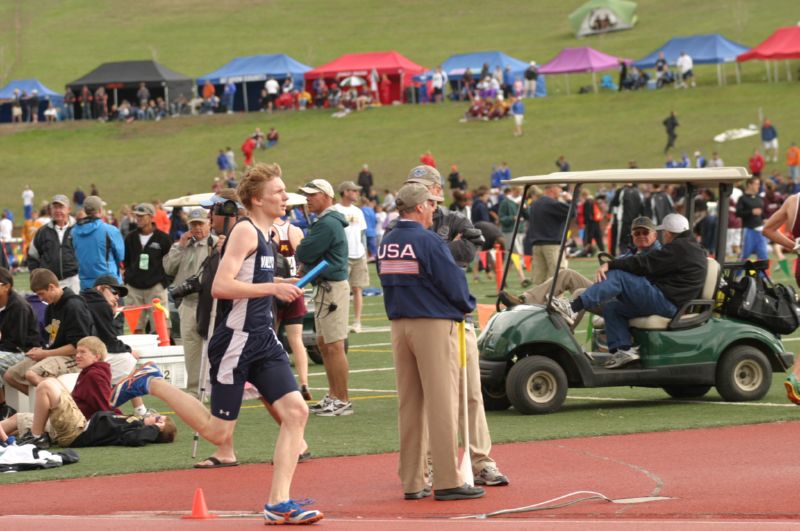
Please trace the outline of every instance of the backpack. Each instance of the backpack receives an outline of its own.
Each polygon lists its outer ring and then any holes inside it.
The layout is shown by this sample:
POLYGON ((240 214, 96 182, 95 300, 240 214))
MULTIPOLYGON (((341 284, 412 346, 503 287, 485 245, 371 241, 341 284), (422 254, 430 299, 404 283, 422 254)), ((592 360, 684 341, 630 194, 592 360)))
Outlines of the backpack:
POLYGON ((773 284, 769 278, 761 272, 754 275, 745 275, 741 279, 722 288, 726 299, 722 309, 724 314, 756 324, 771 331, 776 334, 785 335, 793 333, 800 325, 800 307, 797 303, 797 294, 793 288, 779 284, 773 284))

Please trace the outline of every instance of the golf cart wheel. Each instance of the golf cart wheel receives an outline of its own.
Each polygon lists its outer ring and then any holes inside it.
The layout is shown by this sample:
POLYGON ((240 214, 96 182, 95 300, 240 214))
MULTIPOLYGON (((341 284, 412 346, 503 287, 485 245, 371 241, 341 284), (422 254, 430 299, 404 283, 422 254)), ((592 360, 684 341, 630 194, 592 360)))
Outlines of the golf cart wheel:
POLYGON ((764 397, 771 386, 772 374, 770 363, 762 351, 749 345, 738 345, 727 350, 722 356, 716 371, 716 387, 721 396, 727 401, 733 402, 758 400, 764 397))
POLYGON ((541 356, 529 356, 516 362, 507 375, 506 389, 507 395, 511 403, 517 411, 523 414, 545 414, 554 412, 560 409, 566 397, 568 386, 566 374, 558 363, 549 358, 541 356))
POLYGON ((706 395, 712 387, 709 385, 672 385, 668 386, 664 386, 663 389, 667 394, 676 399, 691 399, 700 398, 706 395))
POLYGON ((482 384, 481 388, 484 407, 484 410, 489 411, 500 411, 507 410, 511 404, 506 393, 505 386, 505 382, 503 382, 497 386, 493 386, 482 384))

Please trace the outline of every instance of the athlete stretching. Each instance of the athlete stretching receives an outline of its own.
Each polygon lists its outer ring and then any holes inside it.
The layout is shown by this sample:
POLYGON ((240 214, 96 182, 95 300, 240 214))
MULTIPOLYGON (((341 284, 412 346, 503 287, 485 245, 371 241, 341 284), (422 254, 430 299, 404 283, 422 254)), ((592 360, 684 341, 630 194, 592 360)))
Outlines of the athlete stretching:
POLYGON ((233 435, 241 404, 245 382, 249 381, 274 408, 282 420, 273 456, 274 471, 268 503, 263 507, 267 524, 307 524, 323 518, 321 511, 307 509, 290 498, 290 486, 302 444, 308 409, 300 393, 290 367, 288 356, 272 329, 273 296, 287 303, 303 295, 301 290, 293 284, 294 280, 274 278, 274 257, 268 236, 274 219, 283 216, 288 198, 278 164, 257 164, 247 172, 237 191, 250 216, 240 219, 230 232, 211 292, 219 301, 220 320, 208 347, 211 383, 211 412, 196 399, 166 382, 156 366, 146 365, 116 387, 110 400, 117 406, 136 396, 151 394, 165 401, 186 423, 218 448, 214 456, 217 461, 233 463, 233 435))

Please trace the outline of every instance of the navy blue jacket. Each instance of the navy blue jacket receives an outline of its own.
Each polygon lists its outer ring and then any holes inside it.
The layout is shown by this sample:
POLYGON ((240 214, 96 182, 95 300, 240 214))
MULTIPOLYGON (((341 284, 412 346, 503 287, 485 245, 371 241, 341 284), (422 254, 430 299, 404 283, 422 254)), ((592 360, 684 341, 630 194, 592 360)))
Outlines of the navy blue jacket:
POLYGON ((378 251, 378 267, 380 280, 384 291, 384 301, 387 314, 390 320, 404 318, 430 318, 460 321, 475 308, 475 299, 469 292, 465 273, 455 262, 445 242, 433 232, 424 229, 420 223, 408 220, 399 220, 394 230, 384 236, 378 251))

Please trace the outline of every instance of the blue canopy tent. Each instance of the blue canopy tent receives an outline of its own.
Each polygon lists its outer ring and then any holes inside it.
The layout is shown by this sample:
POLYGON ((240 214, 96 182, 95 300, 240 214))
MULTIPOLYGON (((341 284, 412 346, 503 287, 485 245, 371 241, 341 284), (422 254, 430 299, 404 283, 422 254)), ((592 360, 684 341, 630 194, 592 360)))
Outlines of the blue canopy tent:
MULTIPOLYGON (((39 98, 39 102, 38 115, 40 120, 44 122, 44 110, 47 109, 49 102, 52 102, 55 107, 62 108, 64 99, 63 94, 59 94, 51 90, 36 79, 28 79, 26 80, 14 80, 10 82, 0 90, 0 122, 11 122, 12 115, 11 106, 11 102, 15 97, 14 91, 19 89, 19 93, 24 98, 30 96, 35 89, 39 98)), ((23 116, 27 118, 25 110, 23 116)), ((23 99, 23 109, 25 105, 23 99)))
MULTIPOLYGON (((490 73, 492 73, 498 65, 503 71, 508 66, 513 77, 523 77, 525 70, 530 66, 527 62, 517 59, 499 51, 487 51, 452 55, 441 64, 443 70, 447 75, 450 82, 459 87, 465 73, 468 68, 476 80, 482 69, 484 64, 488 64, 490 73)), ((544 76, 540 75, 537 82, 536 97, 543 97, 547 94, 544 76)), ((432 70, 413 78, 415 81, 422 82, 430 79, 434 71, 432 70)))
POLYGON ((313 68, 297 61, 285 54, 263 54, 259 55, 241 57, 234 59, 218 69, 197 79, 197 83, 200 88, 207 80, 216 85, 223 85, 230 81, 242 85, 238 88, 234 101, 234 110, 254 110, 258 108, 261 91, 264 87, 264 83, 270 76, 281 82, 286 79, 287 74, 292 76, 295 89, 303 88, 304 79, 303 74, 313 68))
MULTIPOLYGON (((654 68, 659 52, 663 51, 668 64, 674 66, 681 52, 685 51, 692 59, 694 64, 718 64, 718 81, 720 85, 724 83, 724 77, 720 64, 736 62, 736 57, 750 48, 729 40, 719 34, 707 34, 672 38, 662 46, 654 51, 649 55, 633 63, 637 68, 654 68)), ((737 62, 737 84, 740 80, 740 72, 737 62)))

